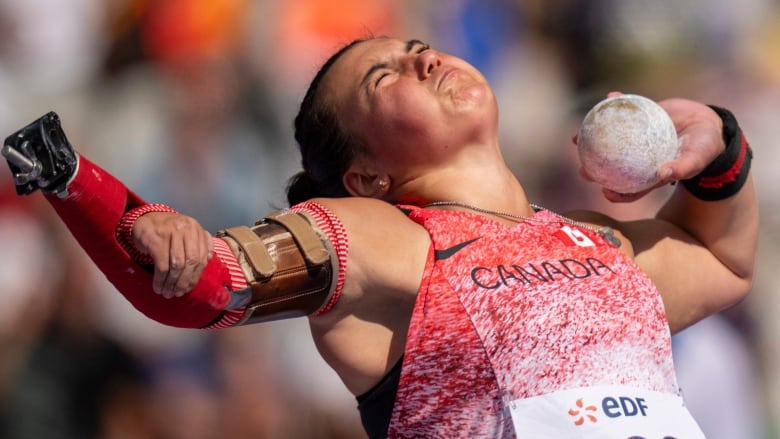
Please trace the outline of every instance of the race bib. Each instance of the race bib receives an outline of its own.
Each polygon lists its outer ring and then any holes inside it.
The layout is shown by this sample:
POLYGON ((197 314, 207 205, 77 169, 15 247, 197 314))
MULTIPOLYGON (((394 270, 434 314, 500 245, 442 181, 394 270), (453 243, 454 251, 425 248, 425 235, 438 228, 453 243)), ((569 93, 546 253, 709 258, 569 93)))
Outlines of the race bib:
POLYGON ((518 439, 552 438, 563 439, 705 439, 704 435, 685 406, 682 398, 676 394, 662 393, 625 386, 597 386, 565 390, 530 398, 510 401, 509 405, 513 422, 518 439))

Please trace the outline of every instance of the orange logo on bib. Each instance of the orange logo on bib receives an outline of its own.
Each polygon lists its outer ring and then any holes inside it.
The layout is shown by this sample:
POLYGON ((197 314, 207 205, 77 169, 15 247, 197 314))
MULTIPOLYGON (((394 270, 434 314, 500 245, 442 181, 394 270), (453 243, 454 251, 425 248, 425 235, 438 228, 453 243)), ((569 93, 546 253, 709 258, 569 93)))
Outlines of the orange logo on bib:
POLYGON ((596 406, 592 405, 585 406, 581 398, 575 402, 576 408, 569 409, 568 414, 573 417, 576 417, 574 424, 580 426, 584 424, 586 420, 588 420, 593 423, 596 423, 598 419, 595 415, 588 412, 596 412, 597 410, 596 406))

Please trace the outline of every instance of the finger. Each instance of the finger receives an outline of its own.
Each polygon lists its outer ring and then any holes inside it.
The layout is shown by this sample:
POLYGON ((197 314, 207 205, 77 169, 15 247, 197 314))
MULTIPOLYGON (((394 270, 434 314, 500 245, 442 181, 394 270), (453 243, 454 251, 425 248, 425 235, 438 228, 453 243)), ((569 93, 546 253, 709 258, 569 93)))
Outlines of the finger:
POLYGON ((163 290, 166 279, 168 275, 170 259, 170 243, 165 241, 164 245, 160 246, 160 251, 153 256, 154 262, 153 289, 155 293, 163 295, 163 290))
POLYGON ((183 239, 184 259, 181 273, 176 282, 174 290, 174 295, 179 298, 190 291, 196 284, 205 264, 207 255, 205 243, 203 241, 204 236, 199 227, 194 234, 190 233, 183 235, 183 239))
POLYGON ((207 230, 203 230, 199 233, 200 237, 197 244, 192 247, 198 252, 194 255, 193 263, 187 267, 190 270, 182 274, 182 278, 187 281, 186 285, 180 282, 181 291, 180 289, 179 296, 189 293, 197 285, 200 278, 214 253, 214 245, 211 234, 207 230))
POLYGON ((654 189, 654 188, 647 189, 636 193, 622 193, 616 192, 602 187, 602 192, 606 199, 612 202, 619 203, 629 203, 637 200, 643 197, 648 193, 654 189))
POLYGON ((698 174, 709 162, 708 143, 712 141, 708 136, 699 134, 689 134, 680 135, 680 154, 678 158, 672 161, 662 164, 658 172, 659 177, 666 182, 681 180, 690 178, 698 174))
POLYGON ((591 177, 583 166, 580 166, 579 171, 580 176, 585 180, 591 182, 595 182, 595 180, 591 177))
POLYGON ((163 297, 169 298, 174 297, 175 288, 184 267, 185 255, 183 240, 179 233, 176 236, 172 236, 170 243, 170 248, 169 269, 167 275, 164 280, 162 288, 163 297))
POLYGON ((637 200, 636 196, 633 194, 623 194, 606 189, 602 189, 602 193, 607 200, 614 203, 627 203, 637 200))
POLYGON ((161 268, 156 265, 153 278, 153 291, 158 294, 164 295, 163 291, 163 287, 166 278, 168 274, 168 266, 166 261, 165 265, 161 268))
POLYGON ((214 239, 211 234, 207 231, 203 229, 203 233, 205 234, 205 240, 207 248, 207 260, 209 260, 213 257, 214 251, 214 239))
POLYGON ((662 184, 666 184, 671 183, 678 180, 675 177, 673 166, 671 162, 668 162, 661 165, 661 166, 657 172, 657 176, 659 180, 662 184))
POLYGON ((187 274, 189 280, 189 284, 185 286, 185 290, 182 294, 189 292, 195 287, 208 264, 209 260, 213 257, 214 250, 213 237, 207 230, 198 227, 201 231, 197 234, 201 237, 192 248, 197 250, 196 258, 198 262, 191 266, 191 272, 187 274))

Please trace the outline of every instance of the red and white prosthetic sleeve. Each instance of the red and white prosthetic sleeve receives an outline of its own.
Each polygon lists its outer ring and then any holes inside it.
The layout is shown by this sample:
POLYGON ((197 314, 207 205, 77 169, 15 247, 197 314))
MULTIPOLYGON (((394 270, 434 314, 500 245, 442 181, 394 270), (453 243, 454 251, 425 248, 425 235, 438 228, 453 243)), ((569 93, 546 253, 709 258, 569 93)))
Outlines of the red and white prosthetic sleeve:
POLYGON ((139 264, 117 240, 117 228, 122 218, 128 211, 147 204, 117 179, 82 156, 79 160, 77 173, 68 185, 67 195, 61 198, 53 194, 47 194, 46 198, 81 246, 106 277, 133 306, 150 318, 167 325, 179 327, 198 328, 206 327, 220 319, 224 308, 231 298, 227 288, 231 281, 230 270, 219 257, 212 258, 205 269, 198 284, 188 295, 167 299, 152 290, 152 271, 150 267, 139 264))
POLYGON ((344 281, 348 246, 343 226, 336 216, 317 203, 304 203, 284 212, 274 213, 251 229, 255 233, 247 236, 251 243, 214 237, 214 256, 208 263, 194 289, 181 297, 167 298, 152 291, 153 266, 151 259, 133 246, 132 227, 139 217, 148 212, 174 212, 169 206, 146 203, 117 179, 81 156, 78 169, 67 189, 67 195, 61 197, 51 194, 45 196, 78 242, 108 279, 131 304, 149 318, 170 326, 192 328, 218 328, 304 315, 320 315, 331 309, 338 300, 344 281), (264 243, 262 249, 274 264, 274 273, 261 275, 248 267, 246 256, 257 255, 258 243, 264 243), (318 263, 312 264, 306 256, 306 248, 300 244, 307 235, 326 256, 318 263), (250 298, 240 306, 235 306, 237 293, 250 298), (285 216, 292 216, 298 226, 291 229, 285 216), (277 225, 265 227, 269 222, 277 225))

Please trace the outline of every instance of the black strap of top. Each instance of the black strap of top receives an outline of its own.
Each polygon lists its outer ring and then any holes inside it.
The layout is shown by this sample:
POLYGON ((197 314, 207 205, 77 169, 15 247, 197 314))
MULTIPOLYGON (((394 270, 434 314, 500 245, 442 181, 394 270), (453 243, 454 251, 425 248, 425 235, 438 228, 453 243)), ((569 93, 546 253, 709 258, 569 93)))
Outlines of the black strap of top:
POLYGON ((400 378, 401 371, 402 357, 376 385, 362 395, 357 396, 358 408, 360 415, 362 424, 367 433, 369 438, 386 438, 390 423, 393 408, 400 378))

